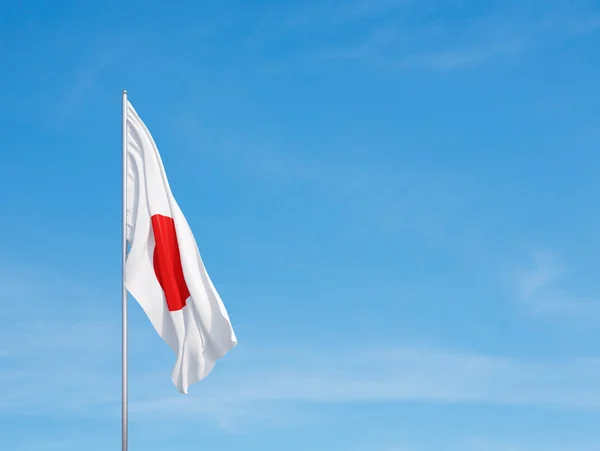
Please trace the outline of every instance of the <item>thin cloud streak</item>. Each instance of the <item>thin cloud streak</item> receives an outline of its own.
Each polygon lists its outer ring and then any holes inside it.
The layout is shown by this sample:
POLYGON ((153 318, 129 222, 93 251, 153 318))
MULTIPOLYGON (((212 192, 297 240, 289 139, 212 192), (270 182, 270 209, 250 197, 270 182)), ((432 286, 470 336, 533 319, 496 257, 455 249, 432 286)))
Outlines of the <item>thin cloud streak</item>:
POLYGON ((583 298, 566 290, 561 283, 566 270, 556 257, 549 252, 538 251, 533 254, 531 264, 517 272, 515 279, 518 298, 531 314, 535 315, 550 314, 555 314, 585 317, 589 319, 598 319, 600 315, 600 300, 583 298))
POLYGON ((511 3, 498 5, 491 4, 473 16, 473 5, 468 2, 417 2, 380 0, 372 3, 358 2, 343 6, 321 5, 300 11, 289 11, 263 25, 253 40, 268 43, 272 39, 290 38, 299 48, 296 54, 309 55, 322 61, 354 60, 375 68, 418 69, 422 70, 447 71, 471 67, 494 61, 511 61, 539 47, 596 32, 600 29, 597 11, 581 6, 561 4, 541 4, 536 8, 511 3), (357 34, 352 25, 359 22, 367 23, 361 34, 357 34), (310 32, 311 40, 303 36, 310 32))
POLYGON ((174 415, 207 414, 213 405, 223 415, 223 409, 230 408, 232 412, 242 408, 263 411, 261 406, 351 403, 409 402, 438 403, 465 403, 542 406, 569 409, 600 409, 600 358, 553 361, 520 361, 512 359, 464 352, 440 351, 421 349, 377 348, 355 352, 307 352, 295 354, 295 363, 282 364, 271 360, 265 355, 258 355, 256 361, 235 362, 239 367, 228 367, 227 374, 221 374, 218 381, 211 380, 198 387, 195 394, 189 398, 167 397, 133 403, 132 409, 139 414, 170 413, 174 415))
MULTIPOLYGON (((216 422, 224 429, 234 430, 247 422, 270 425, 296 423, 314 418, 313 407, 323 404, 413 402, 444 404, 526 405, 576 410, 600 410, 600 357, 578 358, 563 360, 524 360, 464 351, 432 349, 371 343, 360 349, 312 347, 276 349, 244 344, 215 369, 215 374, 193 387, 191 395, 184 397, 174 392, 170 379, 169 353, 148 325, 142 328, 132 327, 130 331, 135 343, 142 344, 154 337, 157 348, 152 361, 133 368, 130 377, 135 381, 131 409, 139 420, 157 414, 179 419, 203 417, 216 422), (303 409, 311 410, 311 415, 301 413, 303 409)), ((36 303, 34 299, 30 305, 31 314, 20 308, 21 321, 7 324, 2 330, 0 340, 8 345, 0 359, 0 384, 11 389, 0 393, 0 412, 16 415, 73 415, 112 416, 118 414, 120 364, 118 322, 97 312, 62 312, 42 322, 36 313, 36 303)), ((522 286, 523 293, 530 296, 549 283, 555 273, 543 268, 532 274, 522 286)), ((144 353, 141 347, 133 349, 136 355, 144 353)), ((3 292, 4 299, 12 294, 3 292)))
POLYGON ((563 444, 548 444, 524 443, 504 441, 493 440, 482 437, 473 437, 466 440, 466 445, 464 449, 467 451, 574 451, 598 451, 600 448, 593 445, 583 446, 585 447, 563 444))

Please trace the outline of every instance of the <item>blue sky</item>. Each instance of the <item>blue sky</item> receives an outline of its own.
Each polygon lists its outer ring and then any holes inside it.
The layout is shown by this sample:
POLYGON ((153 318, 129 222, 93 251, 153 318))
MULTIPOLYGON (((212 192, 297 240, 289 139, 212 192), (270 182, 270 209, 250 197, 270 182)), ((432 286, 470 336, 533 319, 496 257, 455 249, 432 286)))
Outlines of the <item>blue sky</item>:
POLYGON ((131 450, 395 451, 600 451, 600 285, 599 89, 600 3, 589 1, 378 0, 265 2, 107 2, 4 2, 0 8, 0 121, 2 220, 0 224, 0 302, 3 320, 0 335, 0 449, 15 451, 93 451, 120 448, 120 101, 123 88, 158 142, 174 194, 193 229, 208 269, 230 313, 240 343, 189 396, 178 395, 169 378, 174 359, 133 300, 131 304, 131 450))

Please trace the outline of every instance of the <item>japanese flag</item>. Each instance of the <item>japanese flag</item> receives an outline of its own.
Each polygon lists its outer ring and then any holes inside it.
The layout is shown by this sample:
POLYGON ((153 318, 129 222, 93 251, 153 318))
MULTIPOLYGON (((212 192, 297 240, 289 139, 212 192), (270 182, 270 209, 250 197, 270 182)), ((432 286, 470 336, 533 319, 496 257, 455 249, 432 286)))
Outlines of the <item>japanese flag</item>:
POLYGON ((172 374, 172 380, 180 393, 187 393, 189 385, 201 380, 209 374, 218 359, 222 357, 238 343, 225 307, 207 273, 191 230, 171 191, 159 152, 151 135, 131 104, 127 102, 126 130, 127 182, 126 188, 127 210, 127 239, 130 249, 126 259, 124 281, 126 288, 142 307, 161 338, 169 345, 176 355, 176 362, 172 374))

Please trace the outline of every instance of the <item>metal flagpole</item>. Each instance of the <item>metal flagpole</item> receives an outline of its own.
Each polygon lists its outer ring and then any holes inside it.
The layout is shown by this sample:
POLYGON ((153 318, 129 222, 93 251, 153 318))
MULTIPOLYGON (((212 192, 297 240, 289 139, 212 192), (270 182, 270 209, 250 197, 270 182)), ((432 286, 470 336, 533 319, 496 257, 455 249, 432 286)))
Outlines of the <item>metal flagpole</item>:
POLYGON ((128 451, 128 316, 127 293, 124 281, 126 256, 127 252, 127 238, 126 234, 127 230, 127 91, 124 90, 122 94, 122 411, 122 451, 128 451))

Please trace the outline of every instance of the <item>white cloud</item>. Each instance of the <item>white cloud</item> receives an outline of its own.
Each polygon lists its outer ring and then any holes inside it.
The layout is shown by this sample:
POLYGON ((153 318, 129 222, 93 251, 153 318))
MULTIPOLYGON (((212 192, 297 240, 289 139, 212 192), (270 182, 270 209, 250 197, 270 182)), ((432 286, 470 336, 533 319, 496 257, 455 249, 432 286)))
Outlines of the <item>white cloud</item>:
MULTIPOLYGON (((247 425, 283 426, 306 421, 319 421, 317 406, 325 404, 411 402, 451 404, 456 403, 473 403, 493 405, 525 405, 577 410, 600 409, 600 357, 578 358, 563 360, 522 360, 463 351, 441 350, 371 343, 360 349, 312 347, 293 349, 253 348, 244 343, 222 361, 207 379, 193 387, 191 396, 180 396, 169 381, 173 356, 145 321, 144 326, 132 325, 131 405, 132 421, 144 421, 157 415, 178 421, 204 418, 217 423, 222 428, 234 432, 247 425)), ((34 299, 27 306, 19 306, 20 321, 7 322, 0 332, 0 342, 5 344, 5 352, 0 358, 0 385, 11 388, 0 392, 0 412, 18 414, 117 416, 119 411, 120 389, 120 341, 118 309, 112 317, 101 310, 58 310, 52 314, 47 310, 39 310, 34 299)), ((549 283, 557 273, 542 265, 522 281, 521 289, 524 296, 532 296, 549 283)), ((2 279, 18 281, 20 277, 8 277, 6 270, 2 279)), ((61 286, 68 288, 68 283, 56 274, 61 286)), ((17 293, 24 290, 14 282, 17 293)), ((5 291, 0 296, 4 299, 11 294, 5 291)))
MULTIPOLYGON (((166 358, 148 362, 148 351, 136 350, 137 359, 144 354, 144 364, 133 364, 131 409, 133 421, 144 421, 149 416, 167 416, 175 420, 206 418, 231 431, 248 424, 280 425, 319 420, 314 414, 314 407, 322 404, 395 402, 450 403, 472 403, 506 405, 530 405, 579 410, 600 408, 600 358, 585 358, 555 361, 518 360, 475 353, 375 345, 360 349, 321 349, 282 350, 251 348, 243 344, 227 357, 205 381, 196 385, 189 396, 180 396, 174 389, 169 377, 171 368, 166 358)), ((49 320, 47 324, 27 323, 4 329, 2 340, 9 343, 10 354, 0 358, 0 385, 11 388, 0 393, 0 410, 14 414, 91 415, 118 415, 120 388, 118 323, 80 320, 76 322, 49 320)), ((167 352, 157 338, 152 344, 152 356, 167 352)))
POLYGON ((462 352, 386 347, 349 351, 318 350, 290 353, 288 358, 282 360, 280 355, 258 350, 252 351, 241 346, 235 358, 223 367, 221 372, 198 385, 189 397, 181 397, 167 393, 155 399, 140 400, 132 404, 132 409, 139 418, 156 415, 168 415, 175 419, 195 418, 199 415, 223 421, 257 421, 256 415, 283 419, 296 408, 304 409, 324 404, 394 402, 451 403, 471 403, 505 405, 524 405, 571 409, 600 409, 600 358, 557 361, 526 361, 462 352))
POLYGON ((121 64, 132 66, 136 65, 140 49, 147 39, 147 34, 142 30, 135 27, 130 27, 125 30, 116 30, 98 35, 87 35, 78 39, 72 39, 73 31, 68 29, 61 32, 70 35, 70 39, 59 39, 55 51, 61 53, 74 54, 82 60, 74 60, 75 66, 68 79, 68 84, 60 91, 60 96, 54 103, 54 109, 52 116, 52 125, 60 127, 65 126, 68 122, 92 96, 91 95, 97 88, 106 72, 121 64), (80 52, 81 44, 85 43, 85 52, 80 52))
POLYGON ((582 447, 565 444, 556 444, 524 443, 520 443, 505 441, 492 440, 481 437, 474 437, 466 441, 466 451, 596 451, 600 450, 600 447, 596 445, 591 445, 582 447))
POLYGON ((566 272, 566 268, 560 263, 557 257, 547 252, 538 251, 533 254, 532 261, 529 266, 521 269, 516 275, 516 284, 518 298, 532 314, 551 314, 584 315, 590 318, 596 318, 600 316, 600 301, 581 297, 566 290, 562 284, 562 279, 566 272))
POLYGON ((473 3, 461 1, 422 2, 380 0, 371 2, 360 1, 349 4, 321 4, 317 7, 281 12, 261 27, 260 32, 264 41, 286 37, 301 48, 295 53, 321 55, 326 60, 353 60, 388 70, 394 68, 411 68, 446 71, 469 67, 497 60, 510 60, 537 48, 551 45, 555 42, 595 32, 599 29, 598 11, 588 5, 559 2, 537 2, 533 5, 520 2, 492 2, 483 7, 476 6, 477 14, 473 14, 473 3))

